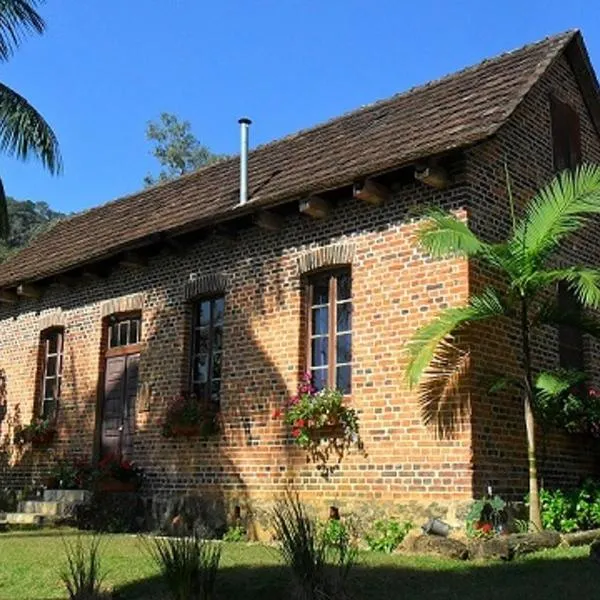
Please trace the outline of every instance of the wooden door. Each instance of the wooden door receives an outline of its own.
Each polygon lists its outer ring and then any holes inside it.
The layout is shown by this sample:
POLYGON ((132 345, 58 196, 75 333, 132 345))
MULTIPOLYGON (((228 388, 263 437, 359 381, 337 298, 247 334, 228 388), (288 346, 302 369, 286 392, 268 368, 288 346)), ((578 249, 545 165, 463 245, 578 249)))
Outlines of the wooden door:
POLYGON ((105 366, 105 377, 102 409, 101 432, 101 458, 111 454, 125 458, 130 458, 132 454, 135 417, 135 399, 137 394, 139 354, 132 354, 106 358, 105 366))

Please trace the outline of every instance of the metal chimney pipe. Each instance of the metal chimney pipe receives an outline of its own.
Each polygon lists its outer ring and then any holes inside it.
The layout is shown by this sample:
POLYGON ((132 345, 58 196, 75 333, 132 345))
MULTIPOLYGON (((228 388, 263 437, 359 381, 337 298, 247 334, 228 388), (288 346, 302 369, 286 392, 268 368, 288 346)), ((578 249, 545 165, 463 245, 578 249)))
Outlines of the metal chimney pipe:
POLYGON ((248 118, 244 117, 239 119, 240 129, 240 142, 241 146, 240 153, 240 198, 239 202, 241 206, 246 203, 248 199, 248 159, 249 137, 249 126, 252 121, 248 118))

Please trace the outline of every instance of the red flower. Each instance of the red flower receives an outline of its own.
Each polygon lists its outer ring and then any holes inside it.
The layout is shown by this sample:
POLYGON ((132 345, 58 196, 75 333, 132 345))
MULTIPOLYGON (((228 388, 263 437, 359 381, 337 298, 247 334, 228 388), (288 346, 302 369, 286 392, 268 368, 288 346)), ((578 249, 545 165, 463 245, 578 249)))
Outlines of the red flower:
POLYGON ((299 419, 294 422, 294 426, 297 428, 301 428, 305 426, 305 420, 303 419, 299 419))
POLYGON ((300 429, 296 428, 294 428, 291 433, 294 438, 295 438, 299 437, 301 433, 300 429))
POLYGON ((280 409, 275 409, 272 414, 272 418, 275 419, 277 419, 281 417, 281 413, 282 414, 280 409))
POLYGON ((482 525, 481 523, 480 529, 484 534, 488 534, 492 532, 492 525, 489 523, 483 523, 482 525))

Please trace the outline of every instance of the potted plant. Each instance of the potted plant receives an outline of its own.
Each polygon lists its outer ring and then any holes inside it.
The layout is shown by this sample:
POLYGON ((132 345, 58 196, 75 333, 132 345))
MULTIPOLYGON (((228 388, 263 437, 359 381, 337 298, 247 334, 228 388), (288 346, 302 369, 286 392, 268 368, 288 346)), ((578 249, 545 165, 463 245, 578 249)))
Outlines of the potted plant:
POLYGON ((203 408, 195 395, 182 393, 167 404, 166 414, 162 432, 165 437, 191 437, 206 436, 215 433, 218 429, 218 415, 203 408))
POLYGON ((324 439, 336 439, 343 445, 349 446, 353 444, 362 447, 359 436, 358 419, 356 411, 344 404, 344 394, 339 390, 327 387, 317 392, 312 384, 310 373, 305 373, 298 387, 298 393, 287 401, 282 409, 275 410, 273 418, 283 418, 284 423, 291 427, 291 434, 296 444, 304 448, 310 448, 324 439))
POLYGON ((143 470, 131 461, 123 459, 114 454, 109 454, 99 462, 94 477, 98 491, 109 492, 134 492, 140 487, 143 477, 143 470))
POLYGON ((14 441, 16 445, 22 445, 30 443, 32 446, 37 447, 49 445, 53 441, 56 434, 56 425, 54 419, 46 418, 34 418, 31 423, 25 426, 16 428, 14 436, 14 441))

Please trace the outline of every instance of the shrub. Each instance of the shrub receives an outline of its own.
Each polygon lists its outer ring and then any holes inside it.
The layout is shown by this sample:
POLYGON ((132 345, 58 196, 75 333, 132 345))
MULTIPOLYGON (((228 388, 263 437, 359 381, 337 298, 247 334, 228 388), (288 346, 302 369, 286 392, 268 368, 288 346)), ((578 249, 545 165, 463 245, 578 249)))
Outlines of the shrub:
POLYGON ((342 535, 332 538, 326 543, 324 536, 319 534, 319 528, 315 519, 308 515, 297 494, 287 493, 277 504, 273 513, 273 522, 275 531, 280 544, 280 553, 285 564, 290 568, 298 597, 304 600, 315 600, 328 597, 335 598, 343 597, 345 582, 351 568, 356 562, 357 548, 349 542, 348 536, 342 535))
POLYGON ((600 527, 600 483, 588 479, 581 487, 570 491, 541 489, 540 494, 542 517, 543 528, 552 529, 564 533, 600 527))
POLYGON ((238 524, 239 525, 230 526, 227 530, 223 535, 223 541, 228 542, 241 542, 246 540, 247 534, 246 530, 243 526, 238 524))
POLYGON ((145 539, 147 549, 159 568, 166 585, 173 600, 209 600, 214 597, 214 589, 221 556, 221 547, 215 543, 202 540, 195 534, 187 537, 157 538, 145 539))
POLYGON ((100 567, 100 559, 99 555, 101 538, 96 536, 90 538, 85 543, 80 535, 75 542, 71 543, 63 539, 66 555, 66 564, 61 571, 60 576, 66 588, 70 600, 98 600, 110 597, 108 593, 102 591, 101 587, 104 577, 100 567))
POLYGON ((87 459, 78 457, 72 457, 70 458, 62 458, 57 461, 53 467, 50 474, 51 478, 56 480, 57 484, 60 489, 85 489, 90 486, 92 473, 92 467, 87 459))
POLYGON ((403 523, 393 519, 380 519, 375 521, 370 532, 365 537, 367 544, 372 551, 391 553, 400 545, 410 530, 414 525, 410 522, 403 523))

